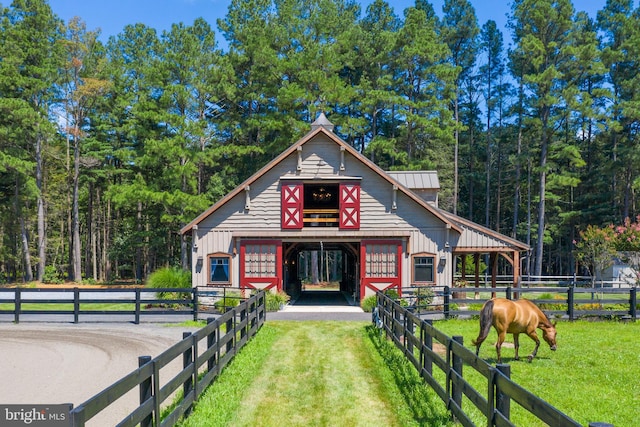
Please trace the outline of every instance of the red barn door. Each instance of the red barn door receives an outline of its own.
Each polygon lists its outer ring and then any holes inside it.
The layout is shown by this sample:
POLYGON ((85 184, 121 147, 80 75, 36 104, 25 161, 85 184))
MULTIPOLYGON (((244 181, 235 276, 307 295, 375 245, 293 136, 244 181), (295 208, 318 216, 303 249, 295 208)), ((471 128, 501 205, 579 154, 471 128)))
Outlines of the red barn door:
POLYGON ((401 294, 401 273, 402 245, 401 241, 391 240, 362 240, 361 245, 360 268, 361 284, 360 295, 361 299, 378 291, 394 288, 398 291, 399 297, 401 294))
POLYGON ((281 187, 281 227, 284 229, 299 229, 303 228, 303 185, 299 183, 284 184, 284 182, 281 187))
POLYGON ((339 201, 340 201, 339 212, 339 227, 342 229, 360 229, 360 187, 359 183, 351 183, 349 184, 340 184, 339 189, 340 196, 339 201))

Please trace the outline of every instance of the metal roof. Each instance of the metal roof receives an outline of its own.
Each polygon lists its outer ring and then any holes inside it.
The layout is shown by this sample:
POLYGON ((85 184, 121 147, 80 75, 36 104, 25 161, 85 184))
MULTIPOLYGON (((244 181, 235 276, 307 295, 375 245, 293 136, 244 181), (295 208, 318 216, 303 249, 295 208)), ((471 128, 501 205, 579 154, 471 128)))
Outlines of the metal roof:
POLYGON ((387 174, 404 186, 412 190, 439 189, 440 185, 436 171, 387 171, 387 174))

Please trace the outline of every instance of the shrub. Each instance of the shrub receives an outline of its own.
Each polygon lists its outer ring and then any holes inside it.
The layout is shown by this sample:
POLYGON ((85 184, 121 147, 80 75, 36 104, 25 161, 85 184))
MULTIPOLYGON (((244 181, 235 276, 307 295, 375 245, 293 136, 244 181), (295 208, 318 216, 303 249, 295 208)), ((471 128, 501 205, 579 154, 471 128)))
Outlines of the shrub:
POLYGON ((397 290, 393 289, 388 289, 384 291, 384 294, 388 296, 390 298, 394 300, 398 300, 399 299, 399 295, 397 290))
POLYGON ((266 294, 266 310, 269 312, 274 312, 279 310, 281 305, 288 303, 290 299, 289 295, 282 291, 276 292, 278 293, 268 292, 266 294))
POLYGON ((55 266, 51 265, 46 265, 44 271, 42 281, 42 283, 51 284, 60 284, 64 283, 64 281, 60 274, 57 270, 55 266))
POLYGON ((230 308, 237 307, 240 303, 241 297, 241 293, 238 291, 227 291, 224 297, 214 302, 214 306, 217 310, 223 312, 230 308))
POLYGON ((374 308, 375 308, 377 304, 377 300, 376 295, 371 295, 367 297, 366 297, 361 301, 360 305, 364 312, 372 312, 374 308))
MULTIPOLYGON (((190 270, 189 271, 176 267, 158 269, 148 277, 146 287, 160 289, 160 288, 191 289, 192 287, 190 270)), ((159 299, 173 299, 186 298, 191 294, 186 292, 181 292, 161 291, 157 293, 159 299)))
POLYGON ((421 287, 416 290, 415 295, 415 301, 414 305, 417 307, 418 312, 430 309, 429 305, 431 304, 435 296, 435 293, 431 287, 421 287))

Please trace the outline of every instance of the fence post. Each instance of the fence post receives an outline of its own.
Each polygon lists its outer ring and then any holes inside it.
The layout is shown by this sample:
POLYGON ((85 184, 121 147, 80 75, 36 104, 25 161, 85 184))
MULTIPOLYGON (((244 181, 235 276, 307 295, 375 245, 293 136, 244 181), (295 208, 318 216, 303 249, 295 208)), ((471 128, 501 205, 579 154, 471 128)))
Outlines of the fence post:
POLYGON ((231 339, 227 341, 226 349, 226 353, 230 353, 233 349, 235 345, 236 338, 235 329, 234 322, 235 324, 235 309, 230 309, 234 311, 233 315, 234 314, 226 323, 226 332, 224 333, 228 334, 231 333, 232 335, 231 339))
POLYGON ((571 286, 567 288, 567 312, 570 321, 574 321, 574 288, 575 287, 571 286))
POLYGON ((412 340, 407 338, 414 335, 414 325, 413 320, 409 319, 408 312, 405 308, 404 311, 404 332, 403 330, 404 345, 406 352, 413 354, 413 347, 412 340))
POLYGON ((400 302, 394 301, 392 306, 393 308, 393 331, 394 339, 398 344, 400 340, 401 332, 403 335, 404 331, 401 331, 400 320, 401 311, 399 303, 400 302))
MULTIPOLYGON (((152 391, 153 389, 151 376, 139 384, 139 395, 140 405, 141 405, 150 398, 152 397, 152 391)), ((140 424, 141 427, 151 427, 153 424, 153 412, 143 419, 140 424)), ((140 356, 138 359, 138 364, 139 368, 151 361, 151 356, 140 356)), ((160 414, 156 414, 156 418, 157 416, 160 414)))
MULTIPOLYGON (((210 349, 216 344, 218 340, 217 335, 219 331, 218 327, 207 336, 207 348, 210 349)), ((217 364, 217 359, 218 351, 216 351, 213 356, 209 358, 207 364, 207 368, 209 372, 213 370, 217 364)), ((213 317, 207 318, 207 324, 210 324, 216 320, 213 317)))
MULTIPOLYGON (((192 373, 186 380, 183 385, 183 398, 186 399, 189 393, 193 392, 194 382, 194 378, 192 373)), ((183 353, 183 369, 187 369, 192 362, 193 356, 193 344, 183 353)), ((187 339, 191 336, 191 332, 183 332, 183 339, 187 339)), ((191 411, 191 404, 190 407, 185 411, 185 415, 189 415, 191 411)))
MULTIPOLYGON (((462 407, 462 388, 456 385, 456 381, 454 381, 452 375, 451 380, 451 396, 454 403, 460 408, 462 407)), ((450 348, 452 360, 452 369, 459 377, 463 378, 463 362, 462 358, 455 354, 455 352, 450 348)), ((455 342, 463 345, 463 336, 453 336, 452 339, 455 342)))
MULTIPOLYGON (((243 323, 247 316, 247 306, 246 301, 241 303, 240 316, 240 322, 243 323)), ((247 335, 247 331, 248 325, 244 325, 240 331, 240 339, 243 340, 247 335)))
POLYGON ((193 308, 193 319, 194 321, 198 321, 199 304, 197 287, 193 287, 195 288, 192 288, 193 296, 192 300, 193 308))
POLYGON ((632 319, 632 321, 636 321, 637 311, 637 287, 634 287, 630 289, 630 315, 632 319))
MULTIPOLYGON (((253 330, 257 322, 258 295, 256 295, 250 299, 251 302, 249 308, 249 313, 251 317, 251 321, 249 327, 250 330, 253 330)), ((254 331, 252 335, 256 335, 254 331)))
MULTIPOLYGON (((426 319, 421 322, 421 341, 425 347, 432 351, 433 349, 433 339, 431 335, 427 331, 426 325, 433 326, 433 319, 426 319)), ((431 376, 432 374, 432 368, 433 362, 431 356, 426 352, 421 349, 422 356, 422 365, 424 370, 431 376)))
MULTIPOLYGON (((508 396, 501 392, 500 388, 498 387, 496 382, 496 392, 495 394, 496 402, 495 406, 497 411, 501 413, 506 419, 510 419, 510 400, 508 396)), ((496 369, 505 376, 510 379, 510 365, 506 364, 497 364, 496 369)))
POLYGON ((21 290, 19 287, 15 288, 15 292, 14 313, 14 323, 18 324, 19 322, 19 317, 21 309, 21 290))
POLYGON ((450 293, 450 288, 446 285, 443 290, 443 298, 444 302, 443 303, 443 310, 445 319, 449 319, 450 303, 450 296, 449 291, 450 293))
POLYGON ((141 308, 141 293, 140 288, 135 288, 135 317, 134 322, 135 324, 139 324, 140 322, 141 308))
POLYGON ((511 300, 513 299, 512 293, 512 289, 511 286, 507 286, 505 294, 506 294, 506 299, 511 300))
POLYGON ((79 323, 79 317, 80 297, 80 292, 78 287, 74 287, 74 322, 75 324, 79 323))

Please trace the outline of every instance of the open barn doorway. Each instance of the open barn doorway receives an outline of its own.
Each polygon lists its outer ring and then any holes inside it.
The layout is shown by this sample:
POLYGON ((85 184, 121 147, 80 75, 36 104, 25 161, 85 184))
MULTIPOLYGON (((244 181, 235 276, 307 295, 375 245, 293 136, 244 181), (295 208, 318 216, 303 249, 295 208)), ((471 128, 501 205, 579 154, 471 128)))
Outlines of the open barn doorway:
POLYGON ((318 242, 303 242, 283 243, 284 275, 284 289, 298 305, 350 305, 359 303, 358 283, 359 243, 316 241, 318 242))

